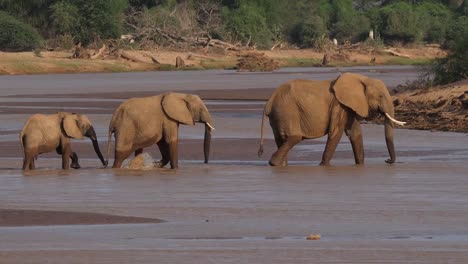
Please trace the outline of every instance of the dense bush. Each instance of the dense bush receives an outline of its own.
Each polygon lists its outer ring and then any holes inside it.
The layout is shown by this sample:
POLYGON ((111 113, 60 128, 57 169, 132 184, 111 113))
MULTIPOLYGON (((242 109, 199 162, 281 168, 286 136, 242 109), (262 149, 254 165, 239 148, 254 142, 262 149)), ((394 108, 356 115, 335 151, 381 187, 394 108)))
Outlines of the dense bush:
POLYGON ((0 11, 0 50, 9 51, 30 51, 35 49, 39 47, 42 41, 41 37, 35 29, 29 25, 22 22, 18 20, 4 12, 0 11))
POLYGON ((434 77, 434 84, 445 84, 468 78, 468 30, 466 30, 455 40, 451 50, 448 56, 444 58, 437 59, 433 65, 432 70, 434 77))
POLYGON ((446 6, 440 3, 428 2, 424 2, 416 7, 415 14, 419 18, 423 31, 423 40, 430 43, 441 43, 445 40, 447 32, 451 23, 453 19, 452 13, 450 9, 446 6))
POLYGON ((323 35, 328 34, 325 24, 321 17, 313 16, 309 18, 296 24, 291 31, 290 37, 292 42, 297 44, 302 47, 309 47, 313 46, 315 40, 323 35))
POLYGON ((373 15, 373 20, 379 30, 382 37, 388 41, 397 41, 406 43, 418 41, 422 39, 423 35, 422 27, 417 13, 414 9, 414 6, 406 2, 401 1, 381 8, 375 13, 373 15))
POLYGON ((332 2, 332 31, 332 36, 336 38, 341 42, 348 41, 356 41, 365 40, 366 36, 367 36, 370 29, 370 23, 368 18, 362 14, 357 12, 353 8, 353 1, 349 0, 336 0, 332 2))
POLYGON ((256 44, 260 48, 264 48, 271 45, 273 34, 268 28, 263 11, 258 5, 251 3, 242 5, 238 8, 235 9, 223 8, 223 16, 226 28, 232 35, 235 40, 239 40, 245 43, 250 40, 251 42, 256 44))
MULTIPOLYGON (((103 39, 117 37, 122 33, 139 31, 139 36, 143 29, 132 27, 125 23, 132 19, 132 24, 151 25, 160 29, 169 30, 172 35, 198 37, 207 35, 229 41, 249 42, 261 48, 266 48, 281 41, 288 41, 303 47, 311 47, 318 41, 335 37, 342 43, 348 40, 352 42, 365 40, 371 28, 388 44, 394 42, 409 43, 418 42, 443 43, 445 47, 451 47, 458 33, 467 29, 468 1, 452 0, 414 0, 410 1, 396 0, 251 0, 72 0, 0 0, 0 10, 4 10, 16 18, 38 29, 43 38, 53 39, 59 36, 68 35, 85 44, 91 42, 97 35, 103 39), (137 18, 145 21, 135 21, 135 11, 140 12, 137 18)), ((149 36, 157 45, 166 45, 175 41, 149 36)))

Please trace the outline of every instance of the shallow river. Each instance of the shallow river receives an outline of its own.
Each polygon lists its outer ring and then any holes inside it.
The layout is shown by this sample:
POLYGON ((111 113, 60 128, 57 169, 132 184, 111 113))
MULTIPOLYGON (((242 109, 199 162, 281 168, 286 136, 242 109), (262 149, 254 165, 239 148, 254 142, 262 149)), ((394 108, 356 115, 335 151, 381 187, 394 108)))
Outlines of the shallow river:
MULTIPOLYGON (((304 141, 289 152, 290 167, 271 168, 266 163, 275 148, 270 127, 266 126, 265 154, 260 158, 256 157, 263 101, 259 99, 284 81, 295 78, 330 79, 345 71, 357 72, 382 79, 390 88, 417 77, 414 67, 390 67, 320 68, 288 69, 273 73, 238 73, 226 71, 160 72, 105 74, 0 76, 0 263, 468 263, 468 139, 467 134, 396 129, 395 137, 398 162, 392 165, 385 164, 387 155, 382 126, 363 124, 366 166, 355 166, 350 144, 344 136, 329 167, 318 167, 326 138, 304 141), (206 101, 215 121, 211 161, 207 166, 202 163, 203 125, 180 127, 180 170, 157 169, 141 171, 102 169, 89 141, 75 141, 72 145, 81 157, 82 169, 64 172, 58 169, 61 163, 57 155, 52 153, 41 156, 36 162, 38 170, 25 174, 19 169, 22 161, 18 133, 28 116, 37 112, 52 113, 63 109, 86 113, 94 124, 104 153, 108 123, 114 108, 128 96, 142 96, 167 90, 188 91, 217 97, 206 101), (321 240, 311 242, 305 239, 309 234, 321 234, 321 240), (250 94, 254 100, 219 100, 239 97, 249 99, 250 94)), ((156 147, 144 149, 157 160, 160 156, 156 147)))

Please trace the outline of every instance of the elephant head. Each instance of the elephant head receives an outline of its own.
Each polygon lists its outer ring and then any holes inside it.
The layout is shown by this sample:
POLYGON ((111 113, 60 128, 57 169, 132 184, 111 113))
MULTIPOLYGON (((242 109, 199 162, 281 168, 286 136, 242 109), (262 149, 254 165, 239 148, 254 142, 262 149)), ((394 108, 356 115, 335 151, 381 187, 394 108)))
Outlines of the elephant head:
POLYGON ((89 119, 84 115, 73 113, 67 113, 63 112, 58 114, 62 119, 62 127, 65 134, 69 137, 81 140, 85 136, 91 139, 95 151, 104 166, 107 166, 107 162, 104 159, 99 148, 96 134, 94 129, 89 119))
POLYGON ((189 94, 173 93, 168 93, 163 96, 162 105, 163 110, 168 117, 180 123, 188 125, 194 125, 196 121, 205 124, 204 147, 204 152, 205 162, 208 164, 211 140, 211 131, 214 130, 212 118, 207 108, 199 96, 189 94))
POLYGON ((389 163, 394 163, 396 159, 393 136, 393 123, 400 125, 404 125, 405 123, 394 119, 394 109, 393 102, 386 86, 382 81, 361 75, 349 73, 344 73, 336 79, 331 88, 336 98, 340 103, 354 111, 358 115, 364 118, 366 118, 375 114, 381 114, 385 116, 385 135, 387 147, 390 157, 386 162, 389 163))

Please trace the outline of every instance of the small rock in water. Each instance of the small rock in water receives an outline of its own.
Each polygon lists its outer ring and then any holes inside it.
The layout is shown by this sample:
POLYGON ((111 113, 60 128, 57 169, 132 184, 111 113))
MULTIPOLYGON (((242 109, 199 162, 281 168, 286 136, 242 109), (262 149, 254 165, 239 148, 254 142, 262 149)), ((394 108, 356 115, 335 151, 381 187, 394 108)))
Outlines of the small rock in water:
POLYGON ((308 238, 305 239, 310 240, 319 240, 321 239, 321 235, 319 234, 312 234, 306 237, 308 238))
POLYGON ((151 154, 144 152, 146 153, 142 153, 130 160, 127 165, 126 168, 130 169, 143 170, 148 169, 152 169, 153 167, 153 158, 149 155, 151 154))

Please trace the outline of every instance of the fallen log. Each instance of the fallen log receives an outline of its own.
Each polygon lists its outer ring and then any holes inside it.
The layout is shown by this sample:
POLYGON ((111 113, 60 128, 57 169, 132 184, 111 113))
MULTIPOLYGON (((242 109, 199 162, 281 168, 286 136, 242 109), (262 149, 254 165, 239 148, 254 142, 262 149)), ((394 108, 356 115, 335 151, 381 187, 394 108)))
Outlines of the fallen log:
POLYGON ((410 56, 408 55, 402 54, 393 50, 389 49, 385 49, 384 52, 388 53, 393 56, 403 57, 406 58, 410 58, 410 56))
POLYGON ((157 58, 152 55, 148 54, 143 54, 143 56, 148 57, 152 60, 153 63, 158 64, 162 64, 156 59, 157 58))
POLYGON ((139 58, 128 53, 129 52, 122 51, 120 55, 122 57, 129 60, 134 61, 132 62, 148 63, 146 60, 143 60, 139 58))
POLYGON ((91 56, 90 59, 96 59, 100 57, 106 49, 106 45, 104 43, 103 46, 99 49, 97 53, 91 56))

